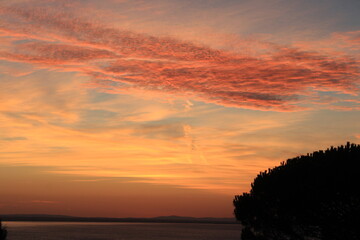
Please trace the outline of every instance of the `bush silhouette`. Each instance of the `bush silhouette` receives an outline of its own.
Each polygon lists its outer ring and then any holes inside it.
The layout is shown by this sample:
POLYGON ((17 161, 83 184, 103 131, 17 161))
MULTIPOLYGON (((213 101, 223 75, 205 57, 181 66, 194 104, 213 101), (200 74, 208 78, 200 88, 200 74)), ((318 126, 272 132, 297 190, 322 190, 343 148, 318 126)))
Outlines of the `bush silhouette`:
POLYGON ((324 151, 319 151, 282 162, 281 165, 260 173, 253 181, 250 192, 235 196, 233 203, 235 207, 234 212, 237 219, 243 224, 242 240, 257 239, 275 240, 289 239, 293 240, 300 239, 352 240, 360 239, 360 228, 358 224, 360 220, 360 145, 348 144, 336 148, 332 147, 324 151))
POLYGON ((5 240, 7 236, 7 232, 6 228, 2 226, 2 222, 0 219, 0 240, 5 240))

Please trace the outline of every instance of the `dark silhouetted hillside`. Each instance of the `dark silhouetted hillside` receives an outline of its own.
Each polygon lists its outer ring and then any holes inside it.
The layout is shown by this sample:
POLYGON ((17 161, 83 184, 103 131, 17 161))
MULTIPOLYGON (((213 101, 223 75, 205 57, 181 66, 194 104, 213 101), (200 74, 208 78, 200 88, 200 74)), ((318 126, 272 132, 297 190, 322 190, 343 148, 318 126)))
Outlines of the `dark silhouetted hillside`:
POLYGON ((360 239, 360 228, 358 224, 360 220, 360 145, 348 143, 344 146, 332 147, 324 151, 319 151, 282 162, 280 166, 262 172, 254 179, 250 193, 245 193, 234 197, 235 216, 244 226, 242 233, 242 240, 257 239, 275 240, 290 239, 294 240, 299 239, 351 240, 360 239))
POLYGON ((208 223, 229 224, 233 224, 237 221, 233 218, 198 218, 192 217, 170 216, 165 216, 150 218, 115 218, 93 217, 80 217, 60 215, 33 214, 3 214, 1 218, 5 221, 37 221, 60 222, 146 222, 169 223, 208 223))

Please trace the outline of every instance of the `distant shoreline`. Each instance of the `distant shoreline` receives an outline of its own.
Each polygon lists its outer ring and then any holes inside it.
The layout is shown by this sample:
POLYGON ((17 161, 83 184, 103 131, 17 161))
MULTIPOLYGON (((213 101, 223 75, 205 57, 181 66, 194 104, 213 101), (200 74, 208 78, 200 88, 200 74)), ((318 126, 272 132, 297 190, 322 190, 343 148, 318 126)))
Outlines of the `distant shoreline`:
POLYGON ((221 224, 238 224, 234 218, 198 218, 192 217, 170 216, 165 216, 150 218, 117 218, 95 217, 78 217, 74 216, 52 215, 39 215, 7 214, 3 215, 0 215, 2 220, 6 222, 69 222, 115 222, 140 223, 198 223, 221 224))

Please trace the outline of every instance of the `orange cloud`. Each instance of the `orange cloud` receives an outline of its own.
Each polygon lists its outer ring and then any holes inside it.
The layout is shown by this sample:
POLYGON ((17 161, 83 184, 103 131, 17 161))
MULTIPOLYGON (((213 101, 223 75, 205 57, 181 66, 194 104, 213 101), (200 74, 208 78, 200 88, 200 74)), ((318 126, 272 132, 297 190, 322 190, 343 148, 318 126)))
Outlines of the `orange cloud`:
MULTIPOLYGON (((355 57, 340 55, 332 55, 286 46, 268 44, 268 53, 257 57, 220 50, 172 38, 158 37, 104 26, 79 19, 68 14, 56 12, 48 8, 32 7, 2 6, 0 11, 3 15, 4 24, 0 25, 3 32, 15 37, 31 40, 30 42, 18 44, 0 53, 1 59, 39 64, 62 71, 76 71, 96 79, 94 86, 110 93, 128 93, 135 89, 148 91, 169 93, 174 95, 187 96, 206 102, 227 106, 265 110, 286 111, 302 110, 303 99, 323 91, 332 91, 355 95, 359 92, 359 62, 355 57), (15 25, 10 19, 21 21, 15 25), (43 39, 53 39, 53 42, 47 42, 43 39)), ((352 44, 357 44, 356 38, 351 40, 352 44)))
MULTIPOLYGON (((93 2, 20 0, 0 2, 0 159, 3 188, 8 200, 0 204, 17 203, 13 199, 24 200, 12 209, 17 212, 27 208, 39 212, 49 209, 67 214, 74 214, 73 210, 65 211, 63 207, 77 208, 80 215, 143 216, 158 214, 174 214, 173 205, 185 204, 181 215, 193 214, 198 215, 220 206, 218 197, 204 203, 211 196, 226 196, 227 212, 231 214, 231 199, 233 194, 248 190, 250 183, 259 171, 273 166, 290 157, 359 138, 358 116, 354 110, 359 110, 359 59, 356 51, 339 50, 334 45, 357 50, 358 44, 356 32, 335 34, 329 38, 329 49, 320 48, 324 40, 306 45, 281 45, 263 41, 261 37, 242 39, 236 36, 205 30, 196 33, 197 42, 182 39, 195 39, 187 30, 174 28, 177 38, 159 36, 161 23, 149 30, 153 35, 140 33, 141 27, 124 19, 124 25, 136 27, 119 28, 121 21, 114 27, 94 21, 107 21, 97 7, 87 11, 93 2), (12 171, 3 166, 27 166, 23 171, 12 171), (84 12, 84 3, 87 17, 95 14, 91 21, 85 21, 78 9, 84 12), (139 205, 148 207, 147 212, 132 213, 139 205), (30 176, 29 165, 43 170, 30 176), (272 111, 248 111, 240 108, 247 108, 272 111), (69 6, 55 8, 65 2, 69 6), (315 111, 320 109, 330 109, 336 111, 315 111), (308 108, 312 111, 296 111, 308 108)), ((107 6, 112 15, 120 13, 107 3, 98 2, 107 6)), ((140 21, 148 18, 141 15, 140 21)))

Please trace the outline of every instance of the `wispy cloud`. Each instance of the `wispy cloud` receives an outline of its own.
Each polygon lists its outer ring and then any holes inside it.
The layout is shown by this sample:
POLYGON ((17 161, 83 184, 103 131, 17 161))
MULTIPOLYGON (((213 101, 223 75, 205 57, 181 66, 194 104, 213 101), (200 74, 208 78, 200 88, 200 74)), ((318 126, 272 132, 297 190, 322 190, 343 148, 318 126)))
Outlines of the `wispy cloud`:
POLYGON ((0 142, 1 140, 4 141, 18 141, 27 140, 27 138, 23 137, 3 137, 5 138, 0 138, 0 142))
MULTIPOLYGON (((90 77, 94 80, 92 86, 109 93, 130 93, 135 91, 156 92, 188 97, 225 106, 265 110, 284 111, 294 111, 304 109, 312 104, 310 96, 316 96, 319 92, 332 91, 357 96, 359 91, 359 61, 356 57, 343 54, 331 54, 290 46, 283 46, 268 43, 265 53, 254 56, 221 50, 174 38, 158 37, 110 27, 84 20, 63 12, 41 7, 19 6, 0 6, 1 20, 0 29, 3 35, 14 38, 11 46, 0 51, 0 59, 29 63, 60 71, 75 71, 90 77)), ((347 43, 355 47, 359 45, 355 32, 342 35, 347 43)))
POLYGON ((289 3, 285 1, 250 1, 216 0, 212 1, 162 0, 145 1, 141 0, 13 0, 0 2, 0 177, 6 194, 0 206, 14 212, 25 211, 84 215, 135 216, 134 209, 146 202, 148 209, 141 209, 138 216, 159 215, 159 209, 164 209, 163 214, 198 214, 202 216, 219 207, 226 206, 227 210, 219 209, 219 215, 228 212, 231 216, 231 199, 233 195, 249 189, 250 183, 258 172, 273 166, 288 158, 348 141, 355 142, 360 140, 359 109, 359 57, 360 49, 358 25, 350 13, 345 18, 354 24, 345 28, 334 23, 340 19, 332 16, 334 12, 323 9, 330 3, 289 3), (173 206, 179 206, 179 199, 185 210, 176 212, 173 206))

